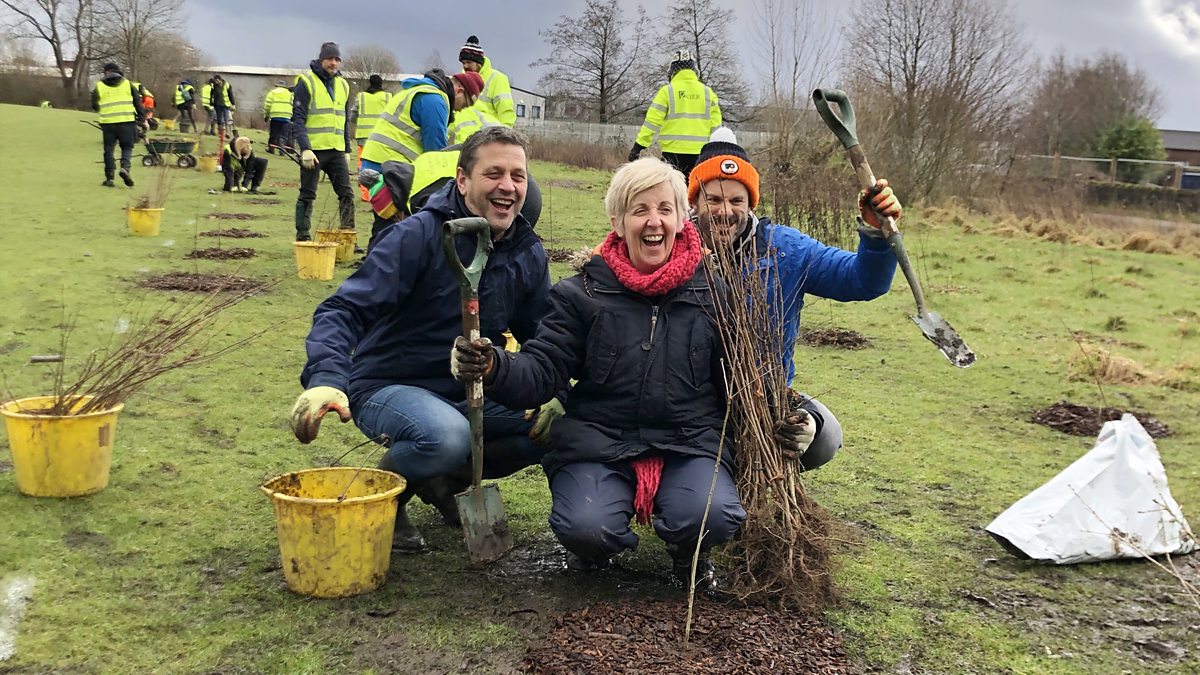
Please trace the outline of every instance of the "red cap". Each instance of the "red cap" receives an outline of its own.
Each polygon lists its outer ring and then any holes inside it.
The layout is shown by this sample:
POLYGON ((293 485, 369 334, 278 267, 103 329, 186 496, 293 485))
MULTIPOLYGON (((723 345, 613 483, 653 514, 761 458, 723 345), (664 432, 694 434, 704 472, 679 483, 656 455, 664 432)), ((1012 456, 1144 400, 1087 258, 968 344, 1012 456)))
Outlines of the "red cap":
POLYGON ((478 73, 472 72, 461 72, 451 76, 462 86, 472 103, 477 99, 483 88, 484 84, 482 78, 478 73))

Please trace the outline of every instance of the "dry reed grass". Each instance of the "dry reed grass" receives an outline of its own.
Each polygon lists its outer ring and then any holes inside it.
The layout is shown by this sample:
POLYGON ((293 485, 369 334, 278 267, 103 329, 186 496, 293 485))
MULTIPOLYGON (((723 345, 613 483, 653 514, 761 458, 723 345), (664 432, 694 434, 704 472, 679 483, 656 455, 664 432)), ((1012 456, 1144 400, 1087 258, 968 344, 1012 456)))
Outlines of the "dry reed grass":
POLYGON ((1068 365, 1071 379, 1078 381, 1097 381, 1102 384, 1155 385, 1164 383, 1165 379, 1162 375, 1155 373, 1133 360, 1122 356, 1116 355, 1101 347, 1080 342, 1079 349, 1071 357, 1068 365))
POLYGON ((535 136, 529 137, 531 159, 553 162, 586 169, 596 169, 612 171, 627 160, 626 151, 614 145, 599 145, 571 139, 557 139, 535 136))

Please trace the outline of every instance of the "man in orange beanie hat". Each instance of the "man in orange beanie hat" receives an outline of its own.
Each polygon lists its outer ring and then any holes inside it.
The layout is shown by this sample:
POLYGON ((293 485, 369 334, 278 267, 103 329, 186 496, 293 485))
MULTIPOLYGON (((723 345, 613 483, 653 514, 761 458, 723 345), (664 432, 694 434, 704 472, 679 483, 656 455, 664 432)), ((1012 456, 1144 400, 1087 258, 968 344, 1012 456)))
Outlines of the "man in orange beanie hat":
MULTIPOLYGON (((860 194, 859 245, 856 253, 825 245, 793 228, 773 222, 754 213, 760 198, 759 174, 729 128, 722 127, 713 132, 709 142, 703 146, 689 177, 688 197, 693 217, 707 246, 714 251, 731 247, 747 264, 748 269, 763 270, 768 311, 782 329, 782 354, 789 387, 795 375, 793 355, 805 293, 839 301, 872 300, 888 292, 898 262, 879 229, 881 216, 901 217, 902 209, 886 180, 880 180, 874 190, 860 194)), ((841 427, 829 409, 817 401, 792 390, 789 395, 793 402, 792 411, 777 424, 777 438, 798 458, 803 470, 812 470, 830 461, 841 445, 841 427)))

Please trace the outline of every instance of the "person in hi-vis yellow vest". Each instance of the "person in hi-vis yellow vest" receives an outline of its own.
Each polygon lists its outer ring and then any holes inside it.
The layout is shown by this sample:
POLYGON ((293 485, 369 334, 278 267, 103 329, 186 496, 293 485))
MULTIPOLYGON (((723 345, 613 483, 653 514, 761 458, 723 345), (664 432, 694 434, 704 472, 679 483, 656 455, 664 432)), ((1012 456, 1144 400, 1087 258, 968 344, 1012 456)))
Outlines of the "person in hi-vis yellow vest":
POLYGON ((291 129, 301 154, 300 188, 295 214, 296 241, 311 241, 311 220, 319 178, 322 171, 328 176, 337 197, 341 229, 354 229, 354 198, 350 184, 346 154, 350 148, 351 139, 347 122, 350 104, 349 84, 340 74, 341 56, 337 43, 327 42, 321 46, 318 58, 310 62, 309 70, 299 77, 294 89, 291 129))
POLYGON ((140 94, 134 84, 127 80, 116 63, 107 63, 103 69, 103 77, 95 86, 92 93, 92 107, 100 116, 98 121, 102 131, 104 151, 103 156, 105 177, 102 186, 114 187, 113 179, 117 169, 113 156, 114 148, 119 144, 121 149, 120 176, 127 187, 134 187, 134 182, 130 174, 133 147, 138 137, 138 127, 144 123, 144 112, 140 94))
MULTIPOLYGON (((380 74, 372 74, 369 78, 368 88, 364 91, 358 93, 351 109, 351 120, 355 127, 355 138, 358 148, 359 167, 361 170, 361 158, 364 144, 371 134, 389 102, 390 94, 383 89, 383 80, 380 74)), ((369 197, 368 191, 360 186, 360 196, 363 201, 368 201, 369 197)))
POLYGON ((634 161, 657 137, 662 153, 663 159, 687 176, 696 162, 697 157, 713 131, 722 126, 722 118, 717 95, 699 79, 690 53, 681 49, 674 54, 669 71, 669 83, 659 89, 647 111, 644 123, 629 154, 628 161, 634 161))
POLYGON ((264 99, 263 108, 263 118, 269 125, 269 133, 267 153, 272 155, 277 147, 283 155, 282 147, 290 147, 290 137, 289 128, 291 123, 292 109, 292 92, 288 87, 285 80, 277 80, 274 88, 268 91, 264 99))
POLYGON ((490 59, 486 56, 477 36, 471 34, 460 51, 459 59, 464 72, 478 72, 484 83, 483 88, 473 107, 494 118, 502 125, 510 127, 514 126, 516 117, 511 87, 507 75, 493 67, 490 59))

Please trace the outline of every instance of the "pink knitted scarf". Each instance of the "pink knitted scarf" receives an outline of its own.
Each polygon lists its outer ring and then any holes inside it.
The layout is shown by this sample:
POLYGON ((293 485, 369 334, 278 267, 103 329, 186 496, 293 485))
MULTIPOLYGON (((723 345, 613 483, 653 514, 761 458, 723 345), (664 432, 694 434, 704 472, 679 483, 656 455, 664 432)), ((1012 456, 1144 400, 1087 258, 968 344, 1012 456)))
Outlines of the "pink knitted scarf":
POLYGON ((642 295, 654 297, 664 295, 692 278, 702 257, 702 248, 697 230, 690 221, 684 221, 683 227, 676 237, 670 257, 666 264, 651 273, 643 274, 636 269, 631 261, 627 244, 615 231, 610 232, 601 246, 600 254, 623 286, 642 295))

